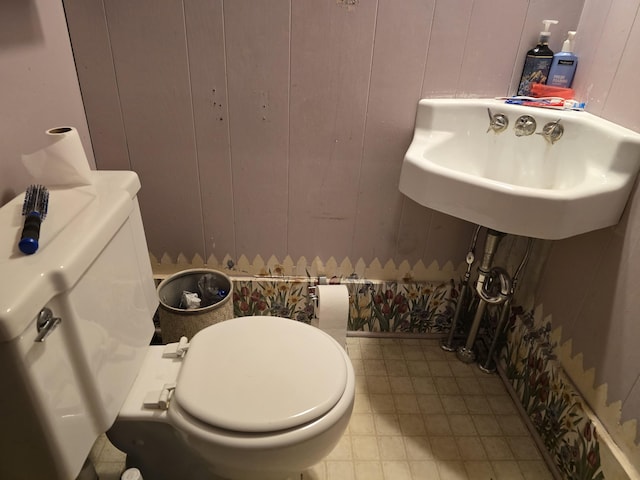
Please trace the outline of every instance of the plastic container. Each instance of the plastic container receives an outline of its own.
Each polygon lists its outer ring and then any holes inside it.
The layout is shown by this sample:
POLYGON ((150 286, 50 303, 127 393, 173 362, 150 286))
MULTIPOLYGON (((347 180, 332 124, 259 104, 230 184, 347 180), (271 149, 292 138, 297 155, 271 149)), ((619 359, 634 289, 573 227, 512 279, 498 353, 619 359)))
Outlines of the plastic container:
POLYGON ((547 84, 558 87, 569 88, 571 87, 578 63, 578 58, 574 53, 574 39, 577 32, 569 30, 567 38, 564 42, 561 52, 555 54, 549 74, 547 84))
POLYGON ((232 281, 228 276, 218 271, 207 269, 188 269, 175 274, 165 279, 158 285, 157 290, 160 303, 159 317, 162 339, 164 343, 178 342, 181 336, 191 338, 200 330, 216 323, 233 318, 232 281), (184 292, 198 293, 202 300, 200 308, 188 308, 182 304, 184 292), (202 291, 203 282, 209 294, 202 291))
POLYGON ((557 20, 544 20, 543 23, 545 27, 539 37, 538 43, 535 47, 528 51, 526 57, 519 85, 517 94, 521 96, 531 96, 531 85, 537 83, 545 84, 547 80, 554 56, 554 52, 549 48, 548 44, 550 36, 550 25, 559 23, 557 20))

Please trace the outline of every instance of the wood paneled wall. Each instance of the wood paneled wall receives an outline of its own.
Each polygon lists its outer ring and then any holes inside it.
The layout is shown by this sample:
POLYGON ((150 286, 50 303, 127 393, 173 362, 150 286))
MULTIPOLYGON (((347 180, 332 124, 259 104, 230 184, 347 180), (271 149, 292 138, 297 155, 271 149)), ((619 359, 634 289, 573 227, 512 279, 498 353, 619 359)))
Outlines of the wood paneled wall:
POLYGON ((143 186, 140 199, 150 250, 158 259, 165 254, 222 258, 244 256, 337 259, 422 262, 462 263, 473 226, 419 206, 398 193, 397 185, 402 158, 411 139, 417 102, 422 97, 502 96, 512 92, 520 74, 526 50, 535 43, 543 17, 560 19, 551 47, 560 48, 564 31, 577 28, 583 0, 212 0, 64 0, 65 8, 98 168, 103 169, 129 168, 139 173, 143 186))

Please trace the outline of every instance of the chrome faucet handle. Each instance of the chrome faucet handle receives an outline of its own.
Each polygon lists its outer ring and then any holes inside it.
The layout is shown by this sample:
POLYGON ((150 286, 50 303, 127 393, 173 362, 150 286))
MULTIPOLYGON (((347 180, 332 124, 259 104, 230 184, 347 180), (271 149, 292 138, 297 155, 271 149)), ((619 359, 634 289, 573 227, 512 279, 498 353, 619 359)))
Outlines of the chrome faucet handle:
POLYGON ((537 125, 535 120, 532 116, 528 115, 522 115, 517 119, 514 127, 516 136, 528 136, 532 135, 535 131, 537 125))
POLYGON ((497 134, 507 129, 509 121, 506 115, 500 113, 494 115, 488 107, 487 109, 490 121, 489 126, 487 130, 487 133, 492 130, 497 134))
POLYGON ((564 132, 564 127, 560 123, 561 119, 559 119, 554 122, 549 122, 543 127, 542 132, 538 132, 539 135, 541 135, 552 145, 561 138, 564 132))

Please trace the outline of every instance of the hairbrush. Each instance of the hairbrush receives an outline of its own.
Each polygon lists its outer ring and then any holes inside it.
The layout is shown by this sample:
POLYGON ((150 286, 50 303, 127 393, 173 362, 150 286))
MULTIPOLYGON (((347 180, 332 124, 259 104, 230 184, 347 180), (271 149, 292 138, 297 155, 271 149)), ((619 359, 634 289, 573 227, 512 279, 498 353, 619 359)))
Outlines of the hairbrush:
POLYGON ((25 216, 24 225, 18 246, 21 252, 28 255, 35 253, 39 246, 40 229, 42 221, 45 219, 48 207, 49 195, 47 188, 41 185, 30 185, 25 192, 25 198, 21 215, 25 216))

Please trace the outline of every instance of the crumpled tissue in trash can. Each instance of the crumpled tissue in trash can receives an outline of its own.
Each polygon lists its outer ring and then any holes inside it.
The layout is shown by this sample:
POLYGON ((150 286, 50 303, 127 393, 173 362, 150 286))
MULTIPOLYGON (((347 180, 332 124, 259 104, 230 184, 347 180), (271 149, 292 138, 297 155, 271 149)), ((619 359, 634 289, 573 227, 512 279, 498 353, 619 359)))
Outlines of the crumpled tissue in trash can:
POLYGON ((204 274, 198 281, 198 286, 204 305, 202 307, 212 305, 224 299, 227 292, 219 288, 215 283, 216 277, 211 274, 204 274))
POLYGON ((183 290, 181 299, 180 308, 191 309, 200 308, 201 304, 201 300, 197 293, 189 292, 183 290))

